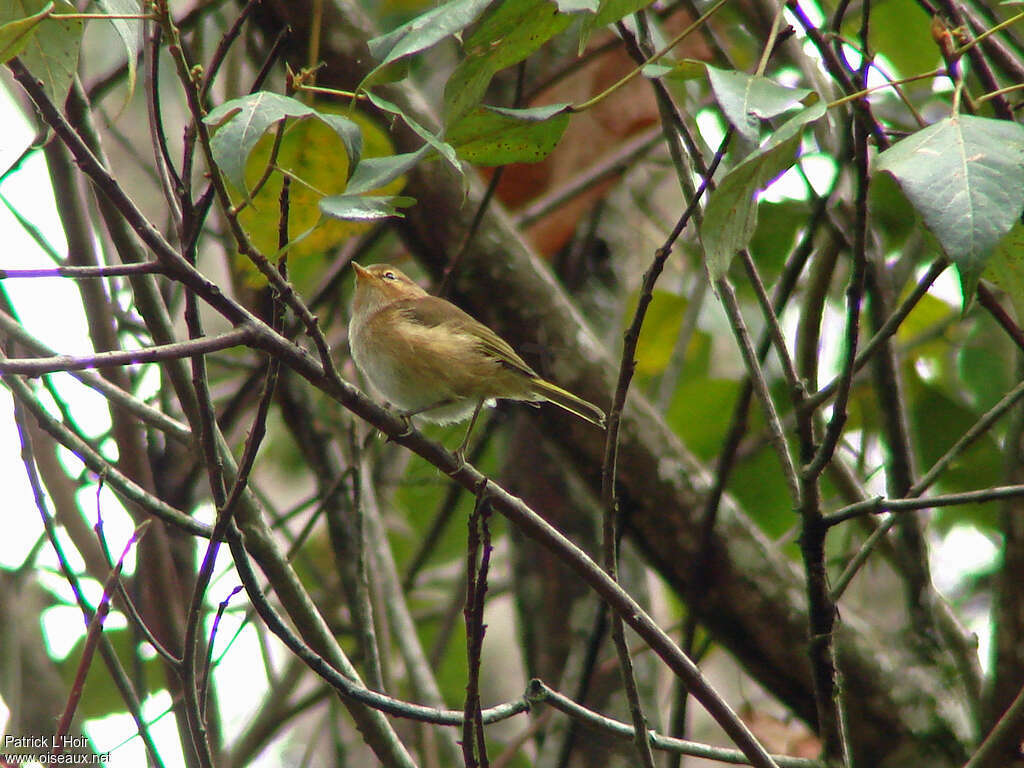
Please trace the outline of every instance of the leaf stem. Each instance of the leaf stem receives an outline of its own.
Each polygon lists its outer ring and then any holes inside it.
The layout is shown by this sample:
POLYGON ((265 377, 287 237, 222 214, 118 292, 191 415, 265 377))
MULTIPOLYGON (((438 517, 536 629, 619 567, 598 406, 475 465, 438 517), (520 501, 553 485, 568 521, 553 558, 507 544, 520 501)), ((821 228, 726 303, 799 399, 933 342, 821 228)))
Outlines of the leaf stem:
POLYGON ((1024 10, 1016 15, 1005 20, 975 37, 970 41, 958 48, 953 53, 954 56, 961 56, 986 38, 1024 18, 1024 10))
POLYGON ((644 67, 663 57, 684 39, 701 26, 712 16, 725 5, 728 0, 717 0, 707 11, 670 41, 662 48, 653 54, 629 73, 604 91, 586 101, 568 108, 569 113, 581 112, 593 107, 640 75, 644 67))
POLYGON ((897 80, 893 80, 883 84, 863 89, 847 95, 840 98, 827 104, 828 109, 859 99, 873 92, 891 87, 895 88, 908 83, 939 76, 945 73, 945 69, 940 67, 929 72, 907 77, 897 80))

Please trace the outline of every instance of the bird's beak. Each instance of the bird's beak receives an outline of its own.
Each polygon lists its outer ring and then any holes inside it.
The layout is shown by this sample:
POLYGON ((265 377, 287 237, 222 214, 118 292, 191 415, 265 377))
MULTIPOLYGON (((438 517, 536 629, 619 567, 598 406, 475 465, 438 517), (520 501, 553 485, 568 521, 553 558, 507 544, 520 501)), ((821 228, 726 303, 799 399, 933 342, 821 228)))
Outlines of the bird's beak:
POLYGON ((357 280, 366 279, 370 274, 368 270, 357 263, 353 261, 351 264, 355 271, 357 280))

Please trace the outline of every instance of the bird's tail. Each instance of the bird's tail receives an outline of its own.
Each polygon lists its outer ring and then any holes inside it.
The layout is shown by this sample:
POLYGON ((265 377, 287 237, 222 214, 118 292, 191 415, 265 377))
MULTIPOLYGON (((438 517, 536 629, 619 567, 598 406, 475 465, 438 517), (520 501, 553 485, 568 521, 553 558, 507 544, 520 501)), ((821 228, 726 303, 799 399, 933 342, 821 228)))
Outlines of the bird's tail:
POLYGON ((554 384, 538 377, 531 380, 532 388, 536 394, 554 404, 603 429, 605 428, 605 412, 594 404, 584 400, 554 384))

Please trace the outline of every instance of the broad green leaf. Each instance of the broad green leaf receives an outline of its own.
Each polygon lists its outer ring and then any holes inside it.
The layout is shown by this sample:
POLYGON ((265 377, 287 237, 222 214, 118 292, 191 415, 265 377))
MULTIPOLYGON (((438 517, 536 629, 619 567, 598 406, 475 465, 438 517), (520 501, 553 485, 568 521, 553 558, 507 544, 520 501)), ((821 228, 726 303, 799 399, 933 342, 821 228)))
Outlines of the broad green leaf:
POLYGON ((810 207, 805 201, 786 200, 776 203, 762 203, 759 208, 758 221, 755 231, 748 246, 765 280, 769 281, 773 275, 778 274, 791 250, 799 233, 806 228, 810 213, 810 207))
POLYGON ((955 391, 962 392, 977 413, 983 413, 996 405, 1020 380, 1016 369, 1017 357, 1015 344, 987 313, 977 313, 966 337, 957 351, 955 362, 949 360, 950 347, 947 342, 942 351, 944 355, 943 361, 949 366, 949 373, 944 375, 952 384, 955 391))
MULTIPOLYGON (((133 94, 136 81, 136 69, 137 52, 141 39, 142 20, 119 18, 109 19, 126 50, 128 74, 128 89, 125 101, 126 105, 133 94)), ((103 12, 112 15, 125 15, 142 13, 140 0, 98 0, 103 12)))
MULTIPOLYGON (((941 56, 930 31, 931 21, 928 13, 914 0, 884 0, 884 2, 872 3, 871 10, 870 39, 872 52, 881 54, 894 65, 897 71, 888 73, 893 77, 904 77, 927 71, 941 63, 941 56)), ((857 34, 861 21, 852 14, 847 14, 848 23, 844 27, 844 33, 857 34)), ((920 84, 908 83, 902 86, 905 90, 912 90, 917 87, 927 88, 931 81, 927 79, 920 84)))
POLYGON ((430 10, 389 32, 368 41, 369 52, 379 63, 363 80, 364 84, 372 80, 380 70, 403 58, 430 48, 446 38, 461 31, 475 20, 479 15, 494 0, 452 0, 430 10))
POLYGON ((33 15, 4 23, 0 28, 0 62, 6 62, 20 53, 34 34, 39 24, 53 12, 53 3, 49 2, 42 9, 33 15))
POLYGON ((957 114, 940 121, 904 139, 878 156, 877 169, 891 174, 947 255, 956 265, 960 274, 966 303, 973 297, 979 278, 999 241, 1012 229, 1024 209, 1024 127, 1012 122, 957 114))
POLYGON ((478 106, 494 74, 525 59, 553 36, 565 30, 572 23, 573 15, 559 13, 555 4, 549 0, 503 0, 486 14, 464 45, 465 57, 449 78, 444 95, 444 117, 446 125, 450 125, 478 106))
MULTIPOLYGON (((324 196, 356 193, 351 190, 352 164, 345 143, 327 119, 306 119, 290 122, 283 135, 277 156, 276 166, 291 175, 288 228, 290 241, 288 249, 290 276, 298 281, 321 268, 320 260, 311 257, 327 253, 348 238, 365 230, 365 225, 322 218, 318 202, 324 196)), ((256 248, 268 256, 278 252, 280 218, 279 201, 283 180, 282 172, 275 170, 259 190, 239 212, 239 221, 256 248)), ((389 158, 394 149, 386 133, 367 116, 345 109, 345 116, 360 127, 365 146, 361 154, 373 157, 389 158)), ((244 189, 252 190, 266 170, 275 140, 273 131, 264 134, 254 147, 246 162, 244 189)), ((399 194, 405 182, 396 176, 386 179, 377 176, 375 185, 359 190, 378 196, 399 194)), ((264 285, 264 279, 247 258, 238 258, 238 270, 251 285, 264 285)), ((237 205, 246 200, 243 188, 231 186, 232 201, 237 205)), ((337 117, 326 111, 334 105, 318 105, 321 118, 337 117)), ((364 158, 359 161, 357 168, 369 161, 364 158)))
POLYGON ((348 117, 321 110, 319 110, 312 116, 332 129, 342 142, 349 159, 350 169, 359 162, 362 152, 363 144, 362 131, 359 125, 348 117))
POLYGON ((578 51, 582 54, 594 30, 613 24, 628 15, 634 13, 651 4, 653 0, 600 0, 596 14, 585 16, 581 25, 579 45, 578 51))
POLYGON ((1018 221, 1011 230, 998 244, 982 275, 1007 293, 1015 309, 1018 325, 1024 322, 1024 225, 1018 221))
POLYGON ((203 120, 210 125, 218 127, 210 143, 214 158, 223 173, 235 189, 248 195, 246 183, 247 160, 255 146, 273 125, 287 118, 314 118, 324 123, 341 139, 348 158, 347 168, 351 168, 358 161, 361 150, 361 134, 358 126, 346 117, 317 110, 292 98, 270 92, 262 91, 229 101, 211 111, 203 120))
POLYGON ((792 501, 782 473, 779 469, 777 454, 770 447, 763 447, 751 456, 738 462, 731 475, 728 486, 729 493, 735 497, 756 525, 770 537, 776 539, 792 529, 794 521, 792 501))
POLYGON ((404 215, 397 209, 411 206, 416 202, 414 198, 403 196, 373 197, 354 195, 336 195, 322 198, 319 202, 320 211, 333 218, 348 221, 372 221, 392 217, 401 217, 404 215))
MULTIPOLYGON (((643 329, 636 351, 636 375, 642 378, 655 376, 663 373, 671 357, 688 303, 687 298, 668 291, 655 290, 646 312, 643 329)), ((638 291, 631 294, 624 317, 623 327, 631 321, 635 313, 639 296, 638 291)))
MULTIPOLYGON (((949 388, 938 382, 925 381, 909 366, 904 366, 911 432, 923 466, 931 466, 951 447, 954 442, 977 422, 978 412, 964 404, 961 385, 954 383, 949 388)), ((996 435, 990 431, 979 438, 942 474, 935 489, 935 493, 953 493, 999 485, 1002 480, 1002 468, 1005 460, 996 435)), ((997 504, 959 506, 937 510, 936 522, 942 519, 942 526, 967 518, 980 521, 988 517, 989 525, 995 519, 997 504)))
MULTIPOLYGON (((77 70, 79 49, 84 26, 81 20, 67 20, 43 18, 24 42, 17 54, 30 73, 41 81, 46 94, 55 105, 62 108, 77 70)), ((54 14, 72 14, 77 12, 75 6, 65 0, 50 2, 43 0, 0 0, 0 26, 32 17, 49 7, 48 16, 54 14)))
POLYGON ((429 145, 425 145, 421 149, 411 153, 381 157, 363 159, 356 167, 345 189, 346 194, 352 195, 359 194, 380 188, 401 176, 417 164, 431 149, 429 145))
POLYGON ((707 66, 705 62, 694 59, 684 59, 666 64, 664 59, 658 62, 645 65, 641 71, 642 75, 650 79, 663 79, 684 81, 695 79, 703 75, 707 66))
POLYGON ((688 448, 703 460, 713 459, 720 450, 728 429, 728 419, 722 416, 732 412, 740 386, 736 380, 703 376, 683 381, 675 393, 667 415, 668 421, 683 439, 688 448))
POLYGON ((636 12, 652 4, 653 0, 601 0, 600 6, 594 19, 595 28, 615 23, 628 15, 636 12))
MULTIPOLYGON (((902 359, 908 364, 921 363, 930 368, 945 366, 950 358, 950 347, 948 338, 940 331, 955 319, 956 309, 945 301, 926 293, 917 303, 898 329, 895 338, 907 347, 902 359)), ((916 281, 907 281, 901 300, 914 288, 916 281)))
POLYGON ((568 104, 558 104, 528 109, 513 109, 484 106, 466 115, 449 128, 446 138, 455 148, 460 157, 480 165, 495 166, 516 162, 533 163, 544 159, 556 146, 569 122, 568 104))
POLYGON ((759 141, 761 122, 801 106, 801 101, 811 94, 810 89, 785 87, 763 76, 754 76, 734 70, 723 70, 706 64, 706 69, 715 97, 727 119, 743 137, 752 142, 759 141))
POLYGON ((747 246, 756 229, 757 215, 756 194, 795 162, 804 126, 820 118, 827 111, 824 102, 818 102, 794 116, 770 136, 766 142, 726 175, 710 197, 701 230, 709 274, 713 283, 725 274, 734 255, 747 246))
POLYGON ((875 174, 871 180, 868 193, 869 216, 876 234, 885 249, 890 250, 901 247, 913 231, 921 229, 913 208, 901 190, 895 179, 887 174, 875 174))
POLYGON ((398 116, 418 135, 422 138, 453 166, 456 171, 462 174, 462 166, 452 146, 448 143, 440 139, 393 103, 370 91, 367 95, 370 101, 378 108, 398 116))
POLYGON ((592 15, 598 12, 600 4, 599 0, 554 0, 559 12, 567 14, 584 12, 592 15))

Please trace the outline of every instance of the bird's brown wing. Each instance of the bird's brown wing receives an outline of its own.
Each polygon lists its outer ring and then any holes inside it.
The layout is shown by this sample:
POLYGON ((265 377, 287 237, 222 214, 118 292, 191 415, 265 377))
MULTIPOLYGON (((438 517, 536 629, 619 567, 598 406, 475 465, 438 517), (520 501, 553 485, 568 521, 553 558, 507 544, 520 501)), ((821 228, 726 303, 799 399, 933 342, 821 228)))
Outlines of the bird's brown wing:
POLYGON ((428 296, 397 301, 391 306, 400 310, 405 317, 412 321, 427 327, 447 326, 453 331, 473 336, 481 350, 498 360, 503 364, 530 377, 538 377, 537 373, 521 359, 511 346, 493 331, 453 304, 438 297, 428 296))

